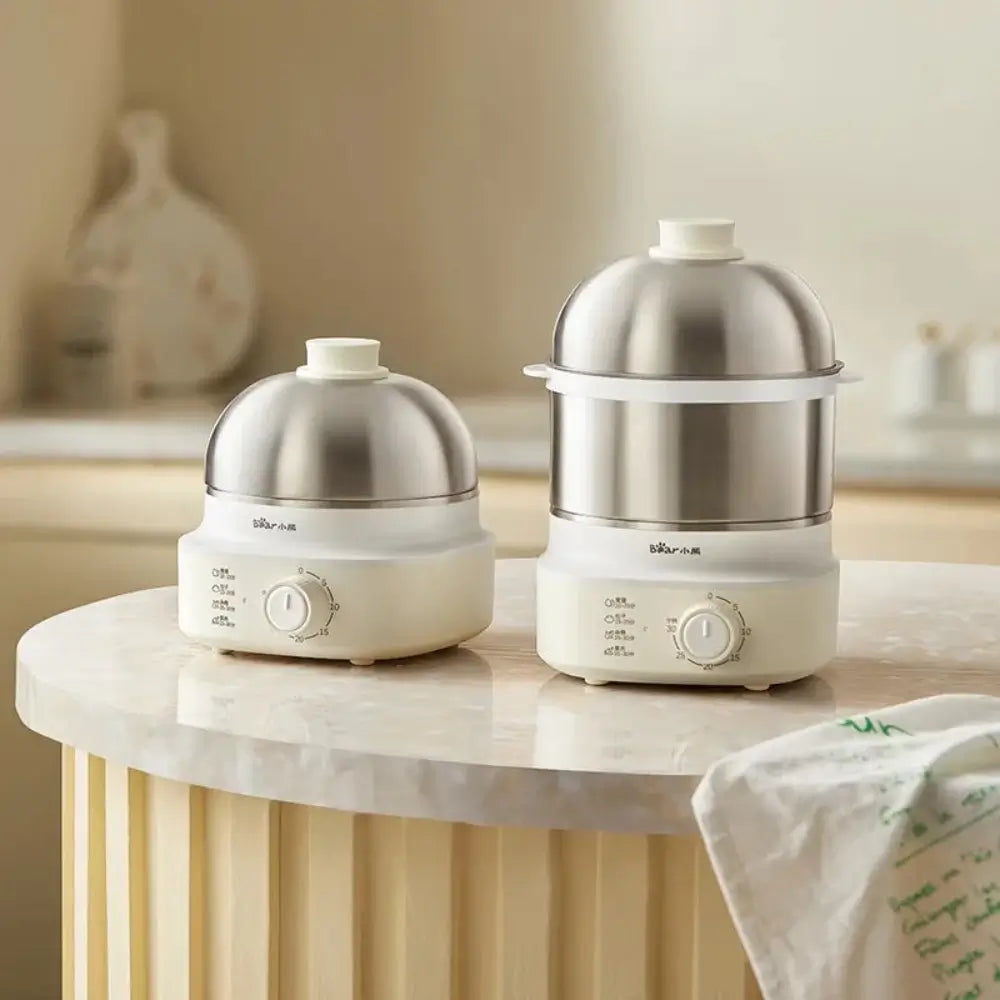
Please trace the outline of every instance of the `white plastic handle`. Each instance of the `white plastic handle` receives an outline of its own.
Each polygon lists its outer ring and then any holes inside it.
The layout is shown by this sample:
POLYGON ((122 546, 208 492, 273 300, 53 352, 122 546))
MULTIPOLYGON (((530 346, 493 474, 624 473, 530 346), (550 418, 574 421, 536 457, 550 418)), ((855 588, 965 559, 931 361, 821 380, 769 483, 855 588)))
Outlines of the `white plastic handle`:
POLYGON ((735 223, 728 219, 660 219, 659 224, 659 244, 649 249, 650 256, 661 259, 683 261, 727 261, 738 260, 744 257, 743 251, 733 245, 735 223))
POLYGON ((860 381, 860 377, 842 372, 816 376, 760 379, 671 379, 637 378, 596 375, 562 370, 543 363, 526 366, 523 370, 529 377, 546 379, 546 385, 550 392, 607 400, 664 403, 739 403, 784 402, 821 398, 835 395, 839 385, 860 381))
POLYGON ((300 377, 325 380, 368 381, 384 378, 389 374, 387 369, 379 364, 380 341, 364 338, 315 338, 306 341, 307 364, 298 368, 297 372, 300 377))

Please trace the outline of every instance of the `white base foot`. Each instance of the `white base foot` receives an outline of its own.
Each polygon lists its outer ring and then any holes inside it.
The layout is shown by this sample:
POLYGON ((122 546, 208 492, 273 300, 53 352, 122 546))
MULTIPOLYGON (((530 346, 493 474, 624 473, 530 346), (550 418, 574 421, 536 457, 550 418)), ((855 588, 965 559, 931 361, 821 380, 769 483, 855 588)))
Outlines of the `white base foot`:
POLYGON ((769 690, 770 686, 769 684, 748 684, 744 685, 745 689, 752 692, 765 692, 769 690))
POLYGON ((370 666, 374 664, 374 660, 369 658, 354 658, 350 660, 351 664, 355 666, 370 666))
POLYGON ((585 684, 592 686, 601 686, 605 685, 609 683, 609 681, 601 679, 584 678, 585 684))

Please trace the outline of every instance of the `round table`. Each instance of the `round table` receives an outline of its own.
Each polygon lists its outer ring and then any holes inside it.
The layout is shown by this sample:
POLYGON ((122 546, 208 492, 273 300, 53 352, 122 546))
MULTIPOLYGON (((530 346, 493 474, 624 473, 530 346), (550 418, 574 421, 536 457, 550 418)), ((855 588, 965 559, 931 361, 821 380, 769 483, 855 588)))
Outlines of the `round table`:
POLYGON ((64 1000, 347 1000, 514 1000, 719 1000, 745 1000, 759 995, 693 823, 688 799, 705 769, 724 754, 803 726, 933 694, 968 691, 1000 694, 1000 567, 851 563, 844 564, 840 657, 817 677, 766 692, 625 686, 594 688, 546 669, 533 652, 533 561, 498 563, 496 620, 488 631, 462 648, 389 665, 355 668, 313 661, 220 655, 187 640, 176 630, 173 589, 127 595, 67 612, 30 629, 18 647, 17 709, 26 726, 63 744, 64 1000))

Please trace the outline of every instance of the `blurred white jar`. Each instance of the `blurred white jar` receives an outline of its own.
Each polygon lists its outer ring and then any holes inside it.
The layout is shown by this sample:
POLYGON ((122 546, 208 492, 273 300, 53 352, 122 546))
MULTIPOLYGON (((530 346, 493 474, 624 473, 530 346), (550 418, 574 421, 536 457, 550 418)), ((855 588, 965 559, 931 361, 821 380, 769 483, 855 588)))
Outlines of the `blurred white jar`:
POLYGON ((967 353, 965 375, 966 405, 969 411, 977 415, 990 416, 1000 414, 1000 331, 996 331, 972 344, 967 353))
POLYGON ((51 350, 47 367, 49 396, 58 404, 70 408, 103 409, 128 405, 136 399, 138 381, 136 376, 134 302, 129 278, 110 278, 98 272, 82 277, 68 277, 53 288, 49 320, 51 350))
POLYGON ((898 354, 893 371, 893 408, 899 416, 917 416, 934 412, 948 400, 950 354, 940 325, 936 323, 926 323, 917 328, 917 336, 898 354))

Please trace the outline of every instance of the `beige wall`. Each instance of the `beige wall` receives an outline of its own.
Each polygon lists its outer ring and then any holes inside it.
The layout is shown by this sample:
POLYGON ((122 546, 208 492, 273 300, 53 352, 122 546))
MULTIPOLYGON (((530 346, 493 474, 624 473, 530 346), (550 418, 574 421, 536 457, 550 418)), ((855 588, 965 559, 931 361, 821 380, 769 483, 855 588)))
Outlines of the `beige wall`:
POLYGON ((603 244, 599 199, 614 184, 615 158, 593 141, 593 130, 610 129, 615 102, 601 95, 604 36, 614 4, 517 0, 509 4, 446 0, 212 0, 146 0, 125 7, 124 53, 128 102, 160 105, 174 120, 179 176, 223 207, 249 237, 261 266, 265 335, 254 365, 257 372, 296 365, 304 336, 328 333, 375 335, 385 339, 388 363, 467 392, 522 384, 519 367, 542 352, 563 293, 581 270, 600 258, 593 243, 603 244))
POLYGON ((756 254, 796 266, 818 288, 839 326, 842 356, 869 376, 849 401, 883 396, 886 363, 920 319, 1000 324, 995 275, 1000 271, 1000 139, 995 124, 1000 82, 994 66, 1000 7, 988 0, 960 4, 750 0, 508 0, 147 0, 126 5, 125 44, 127 98, 163 105, 176 121, 180 174, 226 209, 246 231, 261 262, 266 307, 264 344, 253 361, 257 372, 296 364, 302 337, 319 331, 383 336, 390 362, 436 378, 453 391, 524 387, 519 367, 544 353, 555 312, 573 281, 606 256, 647 246, 660 214, 732 214, 738 219, 740 240, 756 254))
POLYGON ((91 195, 104 132, 120 94, 119 15, 116 0, 3 0, 0 9, 0 191, 0 409, 18 400, 26 379, 31 327, 39 288, 58 272, 73 223, 91 195))
MULTIPOLYGON (((38 291, 58 272, 73 223, 91 196, 100 156, 101 139, 120 94, 119 22, 116 0, 4 0, 0 5, 0 355, 0 409, 18 401, 25 384, 38 291)), ((22 574, 40 565, 37 559, 24 562, 20 546, 5 533, 0 538, 0 564, 6 581, 18 579, 17 591, 0 585, 0 654, 3 666, 0 688, 0 753, 4 762, 0 784, 3 819, 0 830, 0 997, 21 1000, 54 1000, 59 990, 59 780, 57 748, 24 728, 14 714, 14 640, 40 613, 22 574)), ((46 581, 44 592, 61 592, 64 573, 46 581)), ((41 564, 51 567, 57 560, 46 557, 41 564)))

